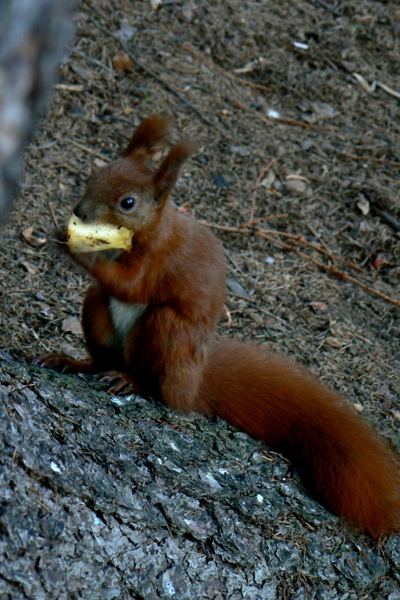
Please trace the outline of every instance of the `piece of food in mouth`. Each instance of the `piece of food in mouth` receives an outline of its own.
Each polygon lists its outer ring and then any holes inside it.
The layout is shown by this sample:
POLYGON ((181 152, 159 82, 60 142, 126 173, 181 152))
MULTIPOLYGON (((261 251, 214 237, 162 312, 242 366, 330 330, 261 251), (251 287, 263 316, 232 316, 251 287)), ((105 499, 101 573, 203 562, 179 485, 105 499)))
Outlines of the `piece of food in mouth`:
POLYGON ((69 248, 71 253, 90 252, 100 251, 110 249, 117 249, 130 250, 132 246, 132 240, 133 232, 124 227, 107 224, 86 223, 73 213, 68 223, 67 236, 69 248))

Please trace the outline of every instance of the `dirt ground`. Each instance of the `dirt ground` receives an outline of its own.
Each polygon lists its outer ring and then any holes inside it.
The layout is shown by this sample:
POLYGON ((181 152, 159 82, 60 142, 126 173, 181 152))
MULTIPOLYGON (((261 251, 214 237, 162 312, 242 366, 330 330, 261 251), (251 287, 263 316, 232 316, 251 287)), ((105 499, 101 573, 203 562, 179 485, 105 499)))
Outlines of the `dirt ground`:
POLYGON ((135 125, 154 112, 166 111, 176 118, 177 135, 189 136, 198 142, 198 153, 188 162, 174 195, 177 205, 189 204, 196 217, 211 226, 224 245, 230 282, 227 303, 231 319, 221 323, 222 333, 260 340, 296 357, 348 398, 400 448, 400 294, 400 201, 399 186, 400 3, 367 0, 326 3, 319 0, 241 1, 166 0, 155 10, 149 1, 89 0, 82 2, 75 15, 76 37, 64 62, 50 106, 27 153, 22 188, 3 234, 0 263, 2 351, 24 361, 45 352, 60 350, 79 356, 85 352, 78 319, 88 279, 53 242, 56 227, 63 227, 81 193, 92 165, 112 161, 126 144, 135 125), (131 61, 118 57, 129 49, 131 61))
POLYGON ((165 2, 155 11, 149 2, 84 1, 76 14, 76 38, 60 72, 60 82, 27 156, 22 190, 3 235, 0 269, 1 287, 2 348, 21 359, 59 348, 76 355, 84 351, 78 320, 87 279, 52 243, 55 225, 63 226, 80 194, 92 164, 116 158, 139 121, 160 109, 175 116, 178 134, 190 136, 198 142, 198 153, 186 167, 174 194, 177 205, 188 203, 198 219, 213 225, 224 245, 231 284, 228 305, 232 321, 220 324, 223 332, 265 341, 303 361, 355 402, 391 437, 400 430, 399 365, 400 198, 397 178, 400 164, 399 125, 399 58, 400 5, 396 2, 336 2, 333 9, 321 1, 282 2, 165 2), (133 53, 134 63, 129 72, 118 71, 112 62, 126 44, 133 53), (328 273, 332 265, 369 289, 328 273), (254 226, 236 231, 250 220, 255 199, 254 226), (396 301, 396 305, 373 294, 372 288, 396 301), (324 264, 324 270, 309 262, 310 258, 324 264), (295 247, 296 253, 286 250, 281 243, 295 247))

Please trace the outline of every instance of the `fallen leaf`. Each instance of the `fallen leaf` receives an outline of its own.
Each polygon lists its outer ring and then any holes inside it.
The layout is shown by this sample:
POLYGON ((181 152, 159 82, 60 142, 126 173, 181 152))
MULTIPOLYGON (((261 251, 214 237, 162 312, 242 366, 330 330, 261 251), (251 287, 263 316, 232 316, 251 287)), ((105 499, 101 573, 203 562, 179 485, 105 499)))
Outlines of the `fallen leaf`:
POLYGON ((82 357, 80 351, 71 344, 66 341, 63 341, 60 346, 60 351, 65 354, 73 358, 77 359, 81 359, 82 357))
POLYGON ((375 258, 373 262, 373 267, 376 269, 374 270, 379 270, 381 266, 382 266, 387 263, 386 262, 384 255, 380 252, 378 252, 375 257, 375 258))
POLYGON ((365 196, 361 196, 357 203, 357 206, 363 215, 366 216, 369 214, 370 210, 370 204, 366 197, 365 196))
POLYGON ((101 168, 105 167, 108 163, 105 161, 101 159, 97 158, 94 159, 94 164, 99 168, 101 168))
POLYGON ((234 145, 231 145, 230 149, 232 153, 238 154, 238 155, 242 156, 246 156, 250 154, 251 154, 251 150, 247 147, 234 145))
POLYGON ((310 182, 307 178, 303 176, 298 174, 292 173, 293 174, 288 174, 286 178, 287 181, 294 180, 299 180, 304 182, 308 184, 310 184, 310 182))
POLYGON ((41 247, 45 244, 47 240, 44 234, 34 231, 33 227, 30 227, 22 231, 22 237, 27 244, 35 248, 41 247))
POLYGON ((242 67, 234 69, 234 72, 238 74, 245 74, 254 71, 254 69, 258 66, 258 62, 257 60, 253 60, 242 67))
POLYGON ((53 320, 55 317, 54 313, 49 306, 45 305, 41 308, 40 313, 40 315, 44 317, 45 319, 49 320, 53 320))
POLYGON ((347 72, 351 73, 356 70, 357 66, 357 64, 356 62, 343 60, 344 61, 340 61, 340 63, 342 66, 347 72))
POLYGON ((364 77, 358 73, 353 73, 354 78, 356 79, 363 89, 365 91, 370 94, 373 90, 364 77))
POLYGON ((311 304, 309 305, 320 310, 324 312, 328 310, 328 308, 326 304, 322 302, 316 301, 308 303, 311 304))
POLYGON ((325 341, 328 345, 334 348, 340 348, 342 344, 341 343, 337 338, 332 337, 328 337, 325 341))
POLYGON ((275 183, 276 177, 274 170, 271 167, 268 172, 266 176, 267 177, 264 177, 260 183, 261 188, 262 187, 266 187, 267 189, 272 188, 274 183, 275 183))
POLYGON ((112 58, 112 62, 114 67, 117 71, 122 73, 131 72, 133 69, 134 63, 130 57, 124 52, 120 52, 112 58))
POLYGON ((246 290, 236 279, 232 278, 228 278, 227 281, 227 286, 229 291, 234 294, 247 298, 249 297, 248 293, 246 290))
POLYGON ((62 330, 65 332, 71 333, 75 335, 81 335, 82 331, 80 320, 76 317, 67 317, 69 318, 64 319, 62 323, 62 330))
POLYGON ((32 264, 26 261, 22 261, 21 263, 22 265, 27 271, 30 275, 36 275, 38 271, 37 270, 32 264))
POLYGON ((129 41, 139 29, 135 26, 131 27, 127 19, 122 19, 120 24, 120 28, 117 33, 118 37, 125 42, 129 41))
POLYGON ((308 186, 306 182, 300 179, 290 179, 288 180, 287 180, 285 185, 287 190, 291 193, 298 194, 303 194, 308 191, 308 186))
POLYGON ((312 123, 316 123, 321 120, 332 119, 335 115, 335 110, 333 106, 329 104, 325 103, 316 103, 318 102, 312 104, 312 113, 304 117, 307 122, 312 123))

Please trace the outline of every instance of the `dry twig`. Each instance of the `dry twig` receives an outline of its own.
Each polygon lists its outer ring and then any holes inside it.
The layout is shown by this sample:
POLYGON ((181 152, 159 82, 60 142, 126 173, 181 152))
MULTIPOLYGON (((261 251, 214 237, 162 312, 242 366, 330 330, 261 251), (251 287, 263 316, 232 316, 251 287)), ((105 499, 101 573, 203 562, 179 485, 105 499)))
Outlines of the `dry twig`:
POLYGON ((325 272, 329 273, 331 275, 354 284, 368 292, 388 302, 400 307, 400 301, 388 296, 366 284, 354 278, 343 271, 338 269, 332 265, 326 265, 314 259, 296 248, 272 237, 264 234, 261 231, 256 234, 276 244, 287 250, 295 253, 308 262, 310 262, 325 272))
MULTIPOLYGON (((320 242, 325 249, 327 254, 334 264, 338 260, 341 262, 346 264, 355 270, 361 273, 365 270, 354 263, 333 255, 324 241, 317 233, 311 225, 307 223, 307 226, 310 231, 320 242)), ((320 251, 320 249, 317 250, 320 251)))
POLYGON ((233 103, 243 110, 252 114, 264 122, 269 122, 274 121, 300 127, 306 129, 310 129, 318 131, 338 131, 338 127, 328 126, 318 126, 306 123, 289 118, 285 117, 273 117, 257 111, 249 107, 245 104, 237 100, 234 100, 233 103))
POLYGON ((260 234, 261 233, 276 235, 290 239, 296 242, 300 243, 313 249, 319 253, 323 255, 328 257, 333 263, 338 262, 343 263, 359 272, 364 272, 364 270, 357 265, 353 263, 349 262, 342 258, 334 255, 325 247, 325 249, 307 240, 302 236, 298 234, 291 234, 286 232, 282 232, 274 230, 260 230, 260 234))
POLYGON ((369 156, 360 156, 349 153, 337 151, 337 154, 343 157, 348 158, 352 160, 364 162, 374 162, 380 164, 387 164, 396 167, 400 167, 400 162, 396 161, 392 161, 388 159, 369 156))
MULTIPOLYGON (((219 230, 233 233, 248 234, 256 235, 273 243, 278 245, 289 252, 293 252, 308 262, 313 264, 323 271, 342 280, 347 281, 384 300, 390 303, 400 307, 400 301, 389 296, 356 279, 333 265, 326 265, 304 253, 294 246, 273 237, 277 235, 289 238, 296 242, 302 243, 313 248, 322 254, 330 256, 330 253, 306 240, 301 236, 273 230, 254 230, 254 228, 243 228, 224 226, 206 222, 199 221, 205 226, 219 230)), ((335 257, 337 259, 346 262, 342 259, 335 257)))
POLYGON ((244 85, 254 88, 262 90, 268 92, 273 92, 272 88, 257 84, 238 77, 221 67, 208 58, 203 55, 198 51, 191 47, 185 44, 181 44, 182 49, 190 53, 198 58, 225 76, 244 85))
POLYGON ((67 138, 66 141, 70 144, 80 149, 84 152, 86 153, 94 156, 105 162, 112 162, 109 158, 85 145, 80 143, 72 138, 67 138))
POLYGON ((288 213, 281 213, 279 214, 265 215, 265 216, 257 218, 258 219, 253 219, 251 223, 252 226, 258 223, 265 221, 269 221, 275 219, 284 219, 288 218, 288 213))
POLYGON ((320 6, 326 10, 330 12, 335 16, 337 17, 341 17, 344 15, 343 14, 337 11, 334 7, 329 5, 322 0, 312 0, 312 2, 320 6))
POLYGON ((261 172, 256 181, 255 187, 254 188, 252 202, 252 206, 250 216, 248 223, 244 224, 243 227, 251 227, 254 223, 254 217, 256 202, 257 195, 259 186, 263 178, 276 161, 276 159, 271 159, 267 165, 261 172))
POLYGON ((50 213, 52 217, 54 223, 57 228, 59 228, 59 223, 56 215, 54 209, 53 203, 49 201, 48 200, 48 205, 50 213))
POLYGON ((101 31, 119 43, 119 44, 124 51, 131 59, 135 63, 135 67, 142 71, 161 85, 170 93, 180 100, 183 103, 193 112, 197 115, 199 119, 209 127, 215 128, 215 124, 212 123, 194 106, 180 93, 177 91, 154 71, 148 67, 144 65, 136 54, 128 48, 128 46, 116 35, 98 23, 93 17, 89 17, 90 22, 101 31))

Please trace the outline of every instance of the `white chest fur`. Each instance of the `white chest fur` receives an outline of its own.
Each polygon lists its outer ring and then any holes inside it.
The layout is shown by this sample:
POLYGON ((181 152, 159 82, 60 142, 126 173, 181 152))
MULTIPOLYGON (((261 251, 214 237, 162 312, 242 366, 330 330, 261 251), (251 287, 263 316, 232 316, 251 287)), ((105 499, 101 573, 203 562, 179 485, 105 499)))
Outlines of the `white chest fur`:
POLYGON ((137 321, 142 315, 147 308, 147 304, 130 304, 122 302, 111 296, 109 305, 110 309, 112 322, 117 333, 124 342, 132 328, 137 321))

